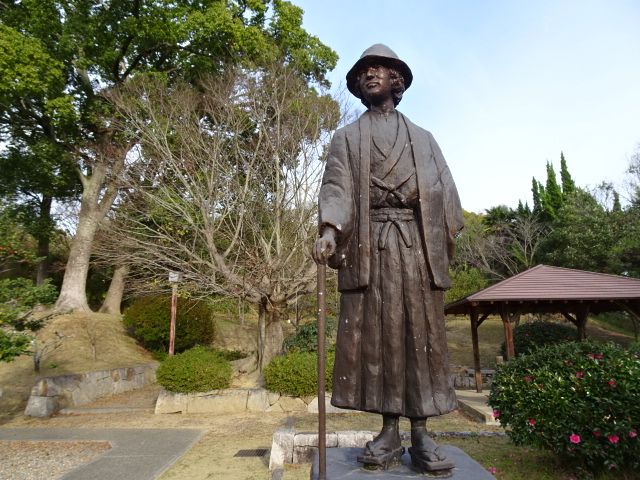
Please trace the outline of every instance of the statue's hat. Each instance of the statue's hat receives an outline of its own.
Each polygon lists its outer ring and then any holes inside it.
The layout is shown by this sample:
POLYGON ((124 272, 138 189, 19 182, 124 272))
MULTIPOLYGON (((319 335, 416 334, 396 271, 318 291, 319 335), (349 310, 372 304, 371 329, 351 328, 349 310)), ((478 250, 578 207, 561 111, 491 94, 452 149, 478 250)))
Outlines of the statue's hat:
POLYGON ((411 71, 407 64, 400 59, 395 52, 385 45, 381 44, 375 44, 364 51, 360 58, 349 71, 346 76, 348 90, 357 97, 360 95, 355 87, 358 73, 366 66, 377 63, 398 70, 404 79, 405 90, 408 89, 412 82, 413 76, 411 71))

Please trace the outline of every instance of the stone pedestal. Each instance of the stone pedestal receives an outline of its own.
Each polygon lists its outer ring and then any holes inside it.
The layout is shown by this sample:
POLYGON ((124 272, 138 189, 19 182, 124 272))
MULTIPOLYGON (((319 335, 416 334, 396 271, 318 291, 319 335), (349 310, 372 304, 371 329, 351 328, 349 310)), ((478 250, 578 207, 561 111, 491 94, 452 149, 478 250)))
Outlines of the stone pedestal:
MULTIPOLYGON (((326 480, 375 480, 424 479, 431 477, 427 474, 417 472, 412 469, 410 456, 406 450, 402 458, 402 463, 395 466, 386 471, 373 471, 365 470, 357 461, 357 456, 362 453, 362 448, 327 448, 327 463, 326 480)), ((457 447, 445 445, 441 445, 448 458, 454 461, 456 466, 448 478, 452 480, 496 480, 491 474, 478 463, 457 447)), ((316 453, 312 466, 310 479, 318 480, 318 457, 316 453)))

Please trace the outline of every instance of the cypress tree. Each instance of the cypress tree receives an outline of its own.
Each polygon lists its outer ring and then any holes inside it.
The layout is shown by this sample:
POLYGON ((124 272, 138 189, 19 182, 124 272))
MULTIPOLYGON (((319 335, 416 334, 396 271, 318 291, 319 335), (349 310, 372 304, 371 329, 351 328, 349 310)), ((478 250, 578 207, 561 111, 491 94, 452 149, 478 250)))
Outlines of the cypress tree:
POLYGON ((562 191, 559 184, 558 184, 555 171, 551 162, 547 162, 546 169, 547 173, 546 190, 545 195, 541 196, 545 217, 551 220, 555 219, 563 203, 563 198, 562 191))
POLYGON ((561 152, 561 168, 560 172, 562 189, 562 193, 565 198, 575 192, 576 187, 575 183, 570 174, 568 170, 566 161, 563 152, 561 152))

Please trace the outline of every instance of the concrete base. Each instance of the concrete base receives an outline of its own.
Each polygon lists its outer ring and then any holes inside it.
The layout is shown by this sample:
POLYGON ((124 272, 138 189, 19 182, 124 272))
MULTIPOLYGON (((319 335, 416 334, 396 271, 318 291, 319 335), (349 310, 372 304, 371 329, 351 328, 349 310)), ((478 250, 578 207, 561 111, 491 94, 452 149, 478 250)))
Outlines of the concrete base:
POLYGON ((466 390, 456 390, 456 394, 459 408, 465 413, 473 419, 481 423, 489 425, 500 425, 500 423, 494 419, 492 409, 488 404, 488 394, 484 393, 478 393, 474 391, 466 390))
MULTIPOLYGON (((386 471, 373 471, 365 470, 357 461, 357 456, 362 453, 362 448, 328 448, 327 453, 327 465, 326 478, 332 480, 388 480, 419 478, 421 479, 434 478, 428 474, 420 473, 412 469, 410 456, 406 450, 402 458, 402 463, 393 467, 386 471)), ((448 458, 454 461, 456 466, 452 471, 452 476, 447 478, 454 480, 496 480, 491 474, 478 463, 457 447, 446 445, 441 445, 448 458)), ((312 466, 310 479, 318 480, 318 457, 316 453, 312 466)))

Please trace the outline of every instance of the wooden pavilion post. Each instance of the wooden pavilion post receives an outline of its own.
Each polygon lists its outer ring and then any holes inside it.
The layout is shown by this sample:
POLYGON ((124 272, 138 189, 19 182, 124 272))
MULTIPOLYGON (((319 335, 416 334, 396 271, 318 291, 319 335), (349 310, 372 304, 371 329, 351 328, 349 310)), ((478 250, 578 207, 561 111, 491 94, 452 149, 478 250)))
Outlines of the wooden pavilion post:
POLYGON ((577 324, 578 332, 578 337, 579 341, 584 341, 587 337, 586 330, 586 326, 589 310, 589 306, 585 305, 584 307, 579 309, 576 313, 577 324))
POLYGON ((507 357, 507 361, 515 357, 515 352, 512 329, 510 321, 510 317, 507 305, 503 304, 500 309, 500 315, 503 323, 505 340, 506 349, 507 357))
POLYGON ((482 393, 482 380, 480 360, 479 347, 478 329, 479 325, 479 317, 478 313, 476 309, 472 309, 470 314, 472 339, 475 376, 476 391, 479 393, 482 393))

